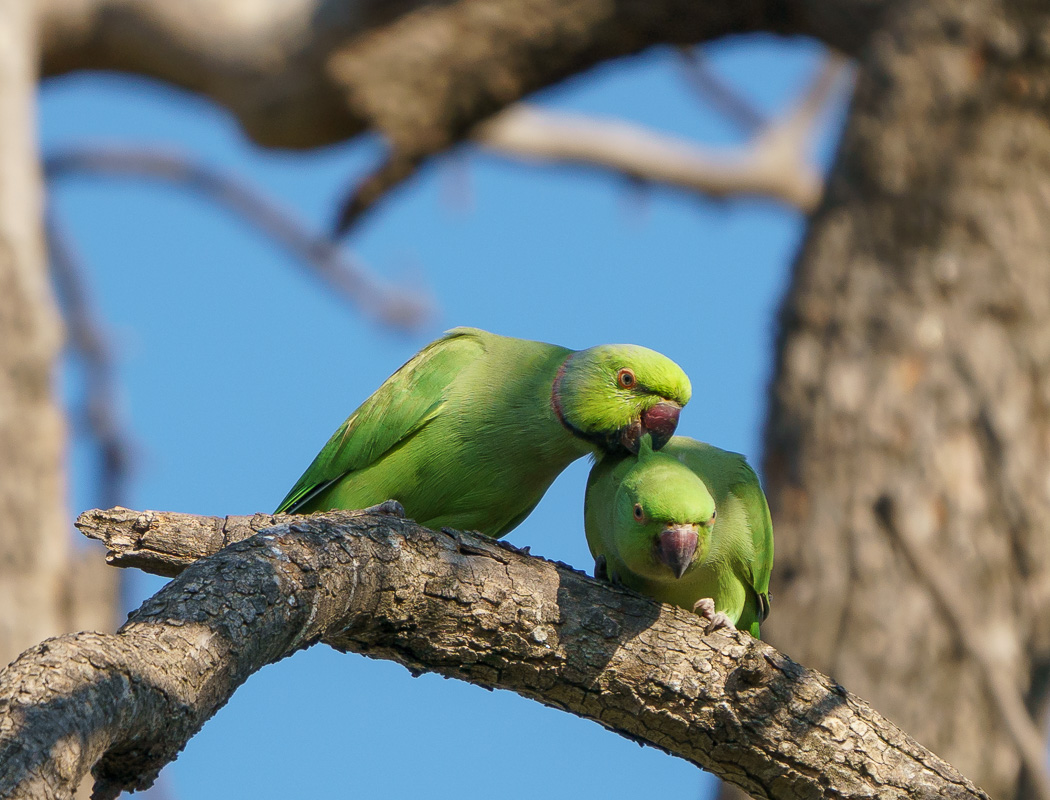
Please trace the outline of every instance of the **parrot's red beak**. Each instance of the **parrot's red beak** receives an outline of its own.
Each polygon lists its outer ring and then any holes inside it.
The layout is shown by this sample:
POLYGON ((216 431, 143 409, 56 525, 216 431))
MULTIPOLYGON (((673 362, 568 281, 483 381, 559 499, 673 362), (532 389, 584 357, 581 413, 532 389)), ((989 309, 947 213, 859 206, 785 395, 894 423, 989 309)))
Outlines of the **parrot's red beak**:
POLYGON ((699 537, 697 527, 691 524, 670 525, 660 533, 655 548, 656 558, 671 569, 677 579, 681 578, 692 562, 695 553, 697 549, 699 537))
POLYGON ((677 427, 681 410, 681 406, 670 401, 663 401, 642 413, 641 418, 641 425, 645 432, 651 433, 652 444, 654 451, 661 449, 673 435, 677 427))
POLYGON ((682 407, 671 401, 664 400, 643 412, 638 419, 618 431, 620 444, 632 454, 638 455, 641 438, 647 433, 651 435, 652 445, 654 452, 663 447, 673 435, 676 429, 682 407))

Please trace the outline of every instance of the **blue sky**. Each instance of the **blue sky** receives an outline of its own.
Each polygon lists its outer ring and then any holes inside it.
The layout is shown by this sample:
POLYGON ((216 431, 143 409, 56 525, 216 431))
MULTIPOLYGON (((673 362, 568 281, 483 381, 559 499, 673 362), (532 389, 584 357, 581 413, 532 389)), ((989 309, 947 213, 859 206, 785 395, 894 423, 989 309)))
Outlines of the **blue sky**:
MULTIPOLYGON (((348 241, 354 252, 388 280, 424 281, 439 310, 418 335, 393 334, 378 328, 302 272, 296 263, 242 223, 200 199, 163 186, 117 179, 67 179, 55 188, 54 201, 89 269, 92 293, 119 356, 123 415, 138 446, 128 506, 219 515, 272 510, 338 424, 399 365, 442 330, 462 324, 578 348, 604 342, 634 342, 662 351, 680 363, 693 380, 694 395, 678 431, 747 454, 757 468, 776 311, 803 228, 802 216, 762 200, 711 201, 662 188, 641 192, 614 178, 583 170, 517 164, 467 148, 436 160, 365 220, 348 241)), ((596 725, 517 697, 427 675, 414 679, 400 666, 316 647, 254 675, 162 774, 176 798, 405 797, 443 798, 636 797, 640 794, 706 798, 715 781, 689 764, 619 738, 596 725)), ((227 113, 199 98, 148 82, 116 76, 77 75, 48 83, 41 92, 40 127, 43 152, 83 143, 171 147, 252 180, 318 230, 329 225, 345 186, 377 160, 379 147, 368 139, 309 153, 263 151, 247 141, 227 113)), ((735 128, 703 106, 680 78, 674 52, 657 50, 594 70, 533 98, 549 107, 618 116, 711 144, 740 142, 735 128)), ((757 106, 772 114, 788 106, 817 66, 822 52, 809 41, 751 38, 726 41, 708 50, 712 65, 757 106)), ((516 544, 591 571, 581 524, 586 465, 582 460, 563 473, 532 516, 508 537, 516 544)), ((92 452, 78 441, 71 447, 70 512, 95 506, 92 452)), ((842 113, 841 99, 815 147, 820 164, 828 164, 842 113)), ((139 600, 163 585, 161 580, 136 574, 128 592, 139 600)), ((81 388, 74 372, 62 382, 70 400, 81 388)))

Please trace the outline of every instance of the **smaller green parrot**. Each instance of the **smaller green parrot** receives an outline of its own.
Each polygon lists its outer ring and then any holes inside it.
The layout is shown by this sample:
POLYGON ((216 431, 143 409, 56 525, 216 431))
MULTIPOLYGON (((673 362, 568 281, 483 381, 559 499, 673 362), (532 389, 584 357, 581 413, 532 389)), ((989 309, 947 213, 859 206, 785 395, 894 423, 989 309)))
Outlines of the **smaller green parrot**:
POLYGON ((738 628, 760 637, 760 623, 769 615, 769 581, 774 554, 771 515, 757 476, 743 456, 685 437, 675 436, 657 453, 646 435, 637 455, 601 458, 590 471, 585 500, 585 525, 588 544, 596 562, 595 575, 621 584, 661 601, 695 611, 708 620, 708 629, 738 628))

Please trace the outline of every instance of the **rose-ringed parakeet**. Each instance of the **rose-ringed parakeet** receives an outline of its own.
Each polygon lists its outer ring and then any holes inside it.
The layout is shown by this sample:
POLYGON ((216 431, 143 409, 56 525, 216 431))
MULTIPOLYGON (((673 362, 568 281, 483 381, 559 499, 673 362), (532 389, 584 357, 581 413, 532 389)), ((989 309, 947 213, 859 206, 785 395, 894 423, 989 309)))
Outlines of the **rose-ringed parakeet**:
POLYGON ((680 411, 690 398, 690 382, 679 366, 658 352, 632 345, 601 345, 577 352, 550 344, 505 337, 472 328, 456 328, 424 348, 388 379, 338 429, 279 506, 277 512, 303 513, 331 509, 358 509, 396 498, 409 516, 425 526, 475 530, 494 537, 505 535, 526 517, 567 464, 588 453, 637 451, 640 436, 648 432, 657 448, 673 435, 680 411))
POLYGON ((689 438, 675 436, 657 453, 644 438, 638 454, 600 459, 589 475, 585 504, 585 524, 588 543, 596 562, 596 574, 627 586, 656 599, 698 612, 709 620, 711 628, 736 626, 758 638, 760 622, 769 614, 768 587, 773 557, 772 525, 767 503, 757 476, 743 456, 689 438))

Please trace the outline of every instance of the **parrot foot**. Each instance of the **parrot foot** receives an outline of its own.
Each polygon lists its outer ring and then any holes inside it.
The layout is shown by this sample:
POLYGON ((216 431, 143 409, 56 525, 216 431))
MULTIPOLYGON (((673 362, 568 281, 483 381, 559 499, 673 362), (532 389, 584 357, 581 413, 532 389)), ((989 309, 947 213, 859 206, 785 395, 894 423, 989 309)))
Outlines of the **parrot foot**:
POLYGON ((361 510, 363 514, 373 514, 388 515, 403 518, 407 517, 405 511, 401 503, 394 499, 389 499, 381 503, 361 510))
POLYGON ((735 626, 730 620, 726 614, 715 610, 715 604, 712 598, 701 598, 693 605, 693 611, 706 620, 707 620, 706 633, 710 633, 720 629, 737 630, 735 626))

